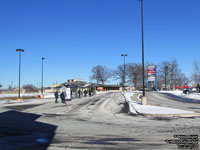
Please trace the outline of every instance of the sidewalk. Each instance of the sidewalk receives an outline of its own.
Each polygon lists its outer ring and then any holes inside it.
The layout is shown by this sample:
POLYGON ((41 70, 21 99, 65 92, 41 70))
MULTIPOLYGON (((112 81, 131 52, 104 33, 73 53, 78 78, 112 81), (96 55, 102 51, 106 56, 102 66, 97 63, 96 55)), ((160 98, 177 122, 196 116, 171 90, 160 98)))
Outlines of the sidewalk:
POLYGON ((171 117, 176 116, 187 117, 196 116, 200 116, 200 114, 196 113, 192 111, 189 111, 178 109, 166 107, 155 106, 149 105, 141 105, 140 101, 139 103, 139 97, 138 99, 137 97, 138 101, 133 101, 131 97, 135 96, 133 92, 126 92, 128 93, 123 93, 125 97, 125 98, 129 105, 129 109, 132 114, 148 115, 161 116, 167 116, 171 117))

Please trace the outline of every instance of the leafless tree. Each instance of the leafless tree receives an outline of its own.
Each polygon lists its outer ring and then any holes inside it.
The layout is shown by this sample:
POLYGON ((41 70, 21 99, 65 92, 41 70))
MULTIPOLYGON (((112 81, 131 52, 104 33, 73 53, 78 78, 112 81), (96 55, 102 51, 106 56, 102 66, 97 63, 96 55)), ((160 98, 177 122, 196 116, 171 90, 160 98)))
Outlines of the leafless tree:
POLYGON ((131 63, 133 64, 129 64, 128 69, 128 73, 129 81, 133 83, 135 88, 138 89, 142 87, 142 66, 141 64, 131 63))
POLYGON ((8 87, 8 90, 11 90, 9 91, 13 90, 12 86, 10 84, 8 87))
POLYGON ((187 84, 188 84, 189 80, 182 72, 178 65, 177 61, 175 60, 177 59, 173 59, 170 61, 163 61, 159 67, 158 72, 158 86, 161 90, 161 88, 163 84, 168 85, 170 85, 170 89, 172 90, 176 89, 174 88, 179 85, 180 86, 187 84))
POLYGON ((158 65, 157 66, 157 71, 158 69, 157 74, 157 85, 158 89, 164 88, 163 87, 164 84, 165 86, 166 91, 168 89, 169 75, 169 70, 170 62, 168 61, 164 61, 162 62, 158 65))
POLYGON ((195 59, 192 64, 193 66, 192 80, 196 83, 194 84, 196 84, 200 82, 200 61, 196 59, 195 59))
POLYGON ((124 67, 124 65, 119 65, 116 70, 113 71, 113 76, 116 80, 117 79, 121 80, 121 83, 123 87, 124 87, 126 83, 126 79, 128 75, 128 66, 126 63, 124 67))
POLYGON ((30 84, 25 84, 27 85, 23 85, 22 87, 25 91, 29 93, 32 92, 38 92, 38 90, 34 85, 30 84))
POLYGON ((103 86, 105 82, 109 80, 108 79, 112 77, 112 71, 104 66, 98 65, 96 66, 94 66, 91 71, 92 73, 92 75, 90 77, 91 80, 96 80, 98 84, 100 82, 101 82, 103 86))

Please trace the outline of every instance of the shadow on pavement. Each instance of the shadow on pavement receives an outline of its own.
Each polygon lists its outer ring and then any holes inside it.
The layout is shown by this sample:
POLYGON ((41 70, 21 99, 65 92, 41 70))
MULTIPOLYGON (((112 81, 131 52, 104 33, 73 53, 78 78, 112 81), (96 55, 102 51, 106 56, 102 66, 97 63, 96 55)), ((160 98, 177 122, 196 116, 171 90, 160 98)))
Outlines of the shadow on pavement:
POLYGON ((54 136, 57 126, 35 121, 41 116, 39 115, 21 112, 13 111, 8 111, 6 112, 0 113, 0 149, 7 150, 27 150, 27 149, 31 150, 35 149, 40 150, 46 150, 51 143, 52 139, 54 136))

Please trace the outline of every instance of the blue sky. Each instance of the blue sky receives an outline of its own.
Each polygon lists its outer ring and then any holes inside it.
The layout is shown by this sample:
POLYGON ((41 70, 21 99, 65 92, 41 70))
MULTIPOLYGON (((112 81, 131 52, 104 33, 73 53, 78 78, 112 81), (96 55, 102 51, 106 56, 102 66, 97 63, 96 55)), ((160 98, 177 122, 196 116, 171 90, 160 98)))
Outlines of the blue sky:
MULTIPOLYGON (((45 56, 44 67, 44 85, 47 86, 57 81, 59 83, 71 78, 81 78, 88 81, 91 74, 91 68, 96 65, 104 65, 109 68, 115 69, 119 65, 123 63, 122 53, 127 53, 126 63, 141 63, 141 33, 140 2, 136 0, 0 0, 0 63, 0 82, 6 88, 13 80, 13 85, 18 85, 18 54, 15 50, 19 48, 26 49, 22 56, 21 85, 31 83, 35 85, 41 82, 41 58, 45 56)), ((200 34, 200 0, 144 0, 144 34, 145 56, 145 62, 149 62, 157 64, 163 61, 169 60, 176 58, 181 70, 189 77, 192 72, 192 62, 195 58, 199 60, 200 40, 199 36, 200 34)))

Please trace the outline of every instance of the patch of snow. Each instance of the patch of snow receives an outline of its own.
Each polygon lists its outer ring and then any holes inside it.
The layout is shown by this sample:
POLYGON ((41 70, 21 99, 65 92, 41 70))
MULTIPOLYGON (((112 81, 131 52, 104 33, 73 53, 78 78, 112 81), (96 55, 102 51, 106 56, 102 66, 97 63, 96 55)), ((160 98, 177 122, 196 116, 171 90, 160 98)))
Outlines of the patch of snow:
POLYGON ((134 109, 134 105, 133 102, 131 98, 134 94, 133 92, 126 92, 128 93, 123 93, 127 102, 128 102, 129 107, 129 111, 134 114, 138 114, 135 108, 134 109))
POLYGON ((174 95, 179 96, 183 98, 193 99, 196 100, 200 100, 200 93, 194 93, 184 94, 183 91, 177 90, 173 91, 160 91, 158 92, 165 93, 169 93, 174 95))
POLYGON ((138 103, 132 100, 131 97, 135 94, 133 93, 127 92, 129 93, 124 93, 124 95, 126 98, 126 100, 129 104, 130 111, 135 114, 139 113, 146 114, 190 114, 195 113, 191 111, 187 111, 179 109, 164 107, 155 106, 147 105, 141 105, 141 103, 138 103))
MULTIPOLYGON (((0 98, 9 97, 18 97, 18 94, 0 94, 0 98)), ((34 96, 41 95, 39 93, 35 93, 27 94, 21 93, 20 95, 21 97, 26 96, 34 96)))
POLYGON ((55 98, 54 93, 45 93, 44 96, 44 98, 54 98, 54 96, 55 98))
POLYGON ((107 93, 107 91, 96 91, 96 94, 103 94, 107 93))

